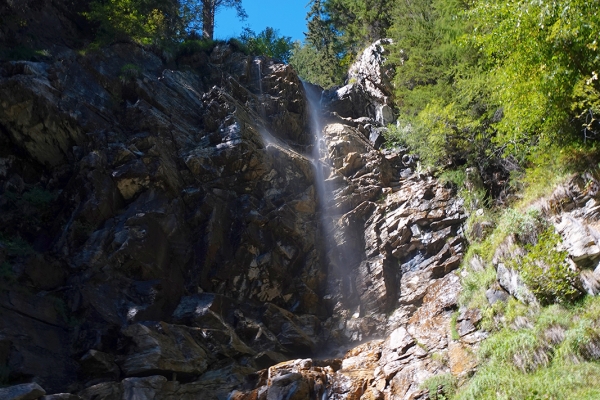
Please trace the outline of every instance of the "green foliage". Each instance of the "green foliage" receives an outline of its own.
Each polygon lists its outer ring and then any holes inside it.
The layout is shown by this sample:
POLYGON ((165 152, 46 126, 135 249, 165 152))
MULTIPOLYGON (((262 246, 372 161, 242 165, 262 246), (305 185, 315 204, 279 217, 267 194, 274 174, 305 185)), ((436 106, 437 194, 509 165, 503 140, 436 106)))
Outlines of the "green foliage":
POLYGON ((0 265, 0 281, 5 282, 14 282, 16 278, 16 277, 11 265, 7 262, 6 261, 1 264, 0 265))
POLYGON ((37 60, 48 58, 50 54, 48 50, 42 49, 36 49, 23 45, 13 47, 9 48, 0 48, 0 59, 9 60, 16 60, 39 61, 37 60))
POLYGON ((255 55, 262 55, 279 60, 283 62, 288 63, 292 54, 293 44, 290 37, 285 37, 279 36, 278 31, 270 27, 257 34, 248 28, 245 29, 240 38, 241 43, 247 47, 249 53, 255 55))
POLYGON ((164 1, 154 0, 95 0, 90 3, 90 10, 83 14, 90 20, 98 24, 98 39, 100 43, 108 43, 115 40, 131 39, 142 44, 163 44, 176 38, 184 30, 183 20, 179 12, 179 2, 175 0, 164 1))
POLYGON ((246 16, 240 0, 92 0, 88 11, 84 13, 85 17, 97 25, 97 39, 96 46, 123 40, 131 40, 144 45, 157 45, 163 48, 167 48, 177 43, 186 36, 201 31, 204 39, 212 41, 214 32, 215 14, 220 8, 235 8, 239 17, 243 20, 246 16))
POLYGON ((127 83, 132 82, 141 77, 142 71, 140 67, 134 64, 127 63, 121 68, 121 72, 119 76, 119 79, 123 85, 127 83))
POLYGON ((453 375, 448 373, 449 374, 436 375, 432 377, 425 380, 421 386, 422 389, 428 390, 430 400, 447 400, 452 398, 456 391, 457 385, 457 379, 453 375))
POLYGON ((341 84, 347 69, 360 51, 377 39, 387 37, 387 29, 390 24, 390 12, 393 1, 389 0, 310 0, 310 10, 307 16, 308 25, 305 44, 295 43, 290 62, 296 69, 303 79, 327 88, 341 84))
POLYGON ((211 40, 201 39, 187 38, 180 43, 177 47, 177 58, 186 56, 190 56, 201 52, 208 53, 213 50, 217 42, 211 40))
POLYGON ((9 379, 11 371, 9 367, 6 365, 0 365, 0 387, 8 386, 9 382, 9 379))
POLYGON ((74 328, 82 324, 83 321, 75 317, 68 307, 66 303, 61 297, 51 296, 50 299, 53 303, 54 308, 57 313, 66 324, 69 328, 74 328))
POLYGON ((526 255, 521 258, 506 261, 512 269, 519 271, 525 283, 532 291, 541 304, 564 303, 572 301, 582 293, 577 288, 577 283, 579 279, 578 272, 570 267, 566 260, 569 253, 557 250, 562 238, 550 228, 537 236, 537 243, 525 245, 526 255))
POLYGON ((592 3, 582 0, 562 0, 551 2, 537 2, 522 0, 508 2, 493 0, 475 2, 475 6, 468 14, 475 28, 471 37, 475 46, 481 49, 489 70, 489 79, 492 100, 504 106, 504 117, 497 126, 499 132, 496 141, 506 146, 506 151, 521 157, 528 152, 531 144, 540 142, 549 143, 563 140, 568 134, 587 129, 593 136, 595 128, 595 117, 599 112, 597 69, 598 62, 597 41, 600 28, 600 19, 592 3), (591 117, 587 126, 582 120, 573 125, 573 118, 591 117))
MULTIPOLYGON (((496 279, 496 269, 490 264, 482 271, 470 271, 462 280, 462 284, 463 288, 460 294, 459 300, 459 304, 471 308, 484 309, 488 304, 485 292, 496 279)), ((467 259, 468 256, 464 258, 467 259)))
POLYGON ((343 52, 354 56, 364 48, 376 40, 385 37, 391 22, 391 16, 390 12, 394 2, 391 0, 327 0, 322 1, 323 7, 323 12, 326 17, 326 21, 328 28, 336 34, 336 39, 343 52))
POLYGON ((332 49, 328 46, 319 50, 314 46, 310 44, 302 44, 294 42, 289 62, 294 68, 303 80, 316 84, 326 89, 342 84, 345 72, 341 66, 340 61, 332 49))
POLYGON ((452 340, 459 340, 460 338, 457 327, 457 319, 459 314, 458 311, 452 314, 450 325, 451 331, 451 336, 452 340))

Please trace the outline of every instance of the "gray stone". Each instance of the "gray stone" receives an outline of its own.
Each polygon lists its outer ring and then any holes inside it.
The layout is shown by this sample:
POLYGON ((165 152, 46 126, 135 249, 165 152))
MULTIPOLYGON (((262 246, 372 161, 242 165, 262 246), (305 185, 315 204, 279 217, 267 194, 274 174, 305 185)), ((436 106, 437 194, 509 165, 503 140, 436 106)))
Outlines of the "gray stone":
POLYGON ((36 383, 25 383, 27 384, 22 384, 8 387, 4 388, 0 388, 0 398, 4 400, 34 400, 39 398, 46 394, 46 391, 40 386, 36 383))
POLYGON ((123 330, 123 334, 132 339, 134 345, 130 349, 129 354, 120 362, 123 373, 127 376, 133 376, 152 373, 164 373, 168 374, 177 373, 184 375, 196 375, 205 371, 208 366, 208 356, 205 350, 201 347, 190 333, 187 328, 164 323, 160 323, 153 326, 138 324, 131 325, 123 330))
POLYGON ((572 260, 580 266, 590 266, 595 265, 600 257, 600 246, 597 245, 600 238, 600 233, 585 223, 569 216, 564 216, 560 223, 556 224, 556 229, 562 237, 562 241, 572 260))
POLYGON ((497 278, 500 286, 513 296, 522 302, 528 304, 537 304, 537 300, 531 291, 525 284, 517 271, 506 267, 502 262, 497 265, 497 278))

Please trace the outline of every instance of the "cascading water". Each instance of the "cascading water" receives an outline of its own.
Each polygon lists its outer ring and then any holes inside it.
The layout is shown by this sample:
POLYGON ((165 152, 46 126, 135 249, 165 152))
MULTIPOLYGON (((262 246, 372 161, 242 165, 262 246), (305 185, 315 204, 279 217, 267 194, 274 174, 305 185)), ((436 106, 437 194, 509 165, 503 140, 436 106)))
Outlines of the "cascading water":
POLYGON ((347 267, 353 264, 347 257, 346 253, 350 254, 344 243, 337 243, 335 236, 340 234, 340 229, 335 222, 337 216, 331 210, 335 200, 334 193, 335 188, 332 181, 328 180, 331 168, 328 163, 329 159, 326 140, 323 135, 324 125, 321 116, 321 100, 322 88, 303 82, 304 87, 308 102, 314 141, 312 154, 315 171, 315 185, 320 206, 321 228, 328 266, 329 275, 332 280, 329 285, 328 292, 341 294, 345 300, 351 297, 355 288, 347 267))

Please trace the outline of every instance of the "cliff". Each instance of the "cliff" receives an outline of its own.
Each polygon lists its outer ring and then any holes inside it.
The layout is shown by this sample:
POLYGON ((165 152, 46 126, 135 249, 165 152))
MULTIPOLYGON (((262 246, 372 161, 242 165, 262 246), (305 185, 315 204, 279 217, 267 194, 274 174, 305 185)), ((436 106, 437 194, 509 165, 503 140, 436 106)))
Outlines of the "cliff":
MULTIPOLYGON (((173 59, 155 49, 121 42, 96 50, 76 50, 68 35, 83 28, 61 7, 39 8, 27 1, 38 46, 48 46, 28 59, 0 62, 0 370, 0 398, 93 399, 415 399, 446 395, 444 385, 426 384, 438 378, 466 382, 477 368, 476 352, 491 330, 482 310, 513 297, 536 308, 539 302, 510 260, 526 256, 535 240, 528 239, 519 225, 499 239, 493 260, 471 255, 458 274, 468 239, 473 243, 483 242, 493 228, 480 209, 470 219, 456 190, 420 168, 418 157, 401 148, 380 150, 384 126, 394 119, 389 71, 384 65, 386 40, 369 46, 350 70, 347 86, 328 91, 300 81, 293 68, 266 58, 246 55, 227 42, 173 59), (62 43, 51 42, 35 19, 49 12, 61 21, 62 43), (477 279, 483 282, 485 306, 458 299, 465 281, 469 292, 477 279)), ((597 294, 600 278, 593 268, 599 259, 595 175, 574 178, 536 206, 537 220, 553 223, 560 234, 577 283, 572 295, 597 294)), ((15 35, 15 26, 0 27, 3 43, 15 35)))

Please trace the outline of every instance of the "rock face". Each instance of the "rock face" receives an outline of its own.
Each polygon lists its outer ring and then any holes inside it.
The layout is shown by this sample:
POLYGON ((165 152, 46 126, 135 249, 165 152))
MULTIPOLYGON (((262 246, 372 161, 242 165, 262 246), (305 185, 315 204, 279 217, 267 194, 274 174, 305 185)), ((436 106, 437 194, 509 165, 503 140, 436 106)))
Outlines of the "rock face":
POLYGON ((389 80, 380 62, 385 54, 380 42, 370 47, 351 71, 349 93, 360 93, 361 98, 344 97, 343 90, 325 102, 323 136, 326 150, 321 160, 312 160, 313 136, 309 121, 309 106, 303 86, 292 68, 265 58, 244 55, 225 43, 207 52, 181 58, 178 65, 168 64, 147 48, 121 43, 85 54, 57 46, 43 60, 0 62, 0 301, 0 367, 12 392, 42 386, 50 398, 111 399, 153 398, 158 399, 226 398, 303 399, 318 395, 337 399, 376 398, 403 399, 426 395, 419 385, 428 377, 441 373, 465 374, 474 366, 467 346, 477 342, 477 319, 461 314, 460 339, 452 338, 450 327, 460 285, 454 272, 463 256, 462 205, 449 190, 413 169, 410 156, 401 151, 378 151, 372 141, 376 126, 390 122, 389 80), (319 200, 316 164, 324 171, 328 200, 319 200), (332 358, 318 361, 316 355, 328 353, 332 358))
POLYGON ((392 86, 391 81, 394 69, 390 66, 385 64, 387 53, 385 47, 391 43, 391 39, 381 39, 366 48, 349 70, 346 85, 340 88, 330 90, 324 94, 324 110, 340 117, 351 118, 367 118, 367 122, 371 124, 368 129, 375 125, 385 126, 395 121, 392 98, 392 86))

